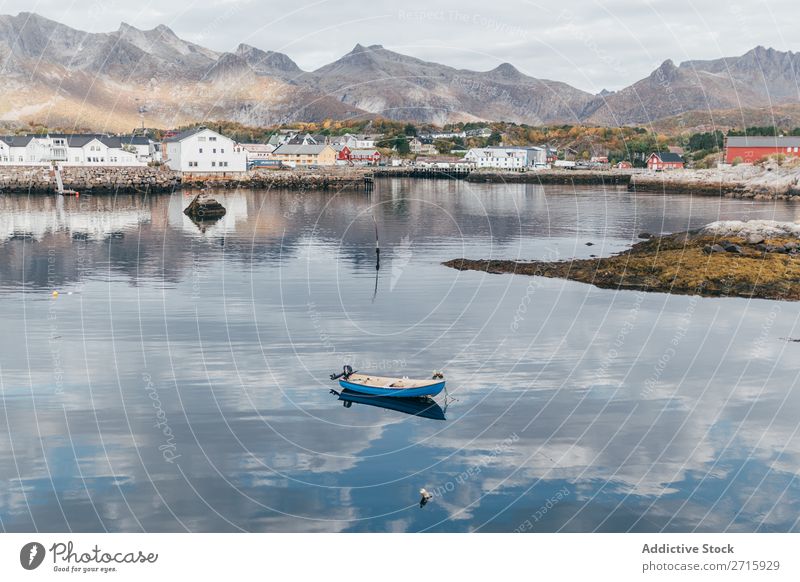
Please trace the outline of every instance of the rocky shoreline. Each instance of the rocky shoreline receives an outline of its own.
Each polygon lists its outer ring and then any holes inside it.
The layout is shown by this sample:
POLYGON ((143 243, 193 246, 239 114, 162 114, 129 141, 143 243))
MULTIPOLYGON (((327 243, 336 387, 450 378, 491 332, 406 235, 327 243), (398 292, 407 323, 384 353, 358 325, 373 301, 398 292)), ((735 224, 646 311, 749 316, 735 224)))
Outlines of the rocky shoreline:
POLYGON ((634 191, 648 191, 669 192, 742 198, 763 199, 793 199, 800 195, 800 169, 779 166, 775 164, 761 166, 742 166, 701 170, 683 170, 639 173, 632 175, 628 188, 634 191))
POLYGON ((454 259, 442 264, 455 269, 559 278, 591 284, 603 289, 635 290, 716 297, 736 297, 794 301, 800 299, 800 226, 793 223, 775 223, 755 229, 736 228, 733 222, 715 223, 697 231, 650 238, 634 245, 631 249, 610 257, 551 262, 454 259), (775 228, 775 224, 788 224, 787 228, 775 228))

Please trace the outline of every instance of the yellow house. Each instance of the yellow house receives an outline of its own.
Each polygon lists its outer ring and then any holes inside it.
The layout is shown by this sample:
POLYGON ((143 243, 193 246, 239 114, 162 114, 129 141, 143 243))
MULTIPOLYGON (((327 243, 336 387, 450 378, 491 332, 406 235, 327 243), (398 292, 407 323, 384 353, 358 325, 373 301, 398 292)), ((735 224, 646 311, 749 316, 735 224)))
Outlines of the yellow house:
POLYGON ((316 165, 321 166, 331 166, 336 164, 337 152, 329 144, 299 145, 284 144, 277 148, 271 155, 272 159, 276 159, 288 164, 302 166, 316 165))

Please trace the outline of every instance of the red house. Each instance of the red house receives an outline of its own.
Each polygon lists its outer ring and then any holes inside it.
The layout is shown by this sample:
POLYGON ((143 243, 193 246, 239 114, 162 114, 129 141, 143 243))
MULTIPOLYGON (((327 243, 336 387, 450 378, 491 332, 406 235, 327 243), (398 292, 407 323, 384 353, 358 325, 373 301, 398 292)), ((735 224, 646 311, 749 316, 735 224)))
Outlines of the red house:
POLYGON ((657 171, 675 169, 683 169, 685 165, 682 157, 677 154, 669 152, 654 152, 647 158, 647 165, 648 169, 657 171))
POLYGON ((376 149, 355 149, 350 152, 350 162, 369 165, 376 165, 380 162, 381 156, 380 152, 376 149))
POLYGON ((800 137, 792 136, 730 136, 725 139, 725 162, 731 165, 738 157, 742 163, 753 163, 766 156, 783 153, 787 156, 800 156, 800 137))
POLYGON ((351 158, 351 151, 346 145, 334 146, 337 151, 337 161, 344 161, 349 162, 351 158))

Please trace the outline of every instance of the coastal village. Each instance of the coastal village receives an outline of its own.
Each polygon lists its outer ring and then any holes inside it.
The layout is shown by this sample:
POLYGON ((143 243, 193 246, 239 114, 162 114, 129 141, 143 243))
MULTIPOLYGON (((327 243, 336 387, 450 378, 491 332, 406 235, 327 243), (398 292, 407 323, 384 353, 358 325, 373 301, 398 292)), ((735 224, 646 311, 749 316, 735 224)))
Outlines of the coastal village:
POLYGON ((792 198, 800 194, 800 173, 796 170, 800 153, 800 130, 771 127, 752 127, 669 137, 634 127, 594 128, 566 126, 538 128, 513 124, 459 124, 442 128, 381 120, 355 123, 298 124, 290 127, 258 128, 220 122, 168 130, 139 128, 127 134, 69 133, 48 130, 0 136, 0 191, 77 192, 163 192, 181 188, 263 188, 316 189, 369 188, 375 177, 459 178, 474 182, 561 184, 599 184, 625 186, 632 190, 661 190, 753 198, 792 198))
MULTIPOLYGON (((103 167, 164 166, 174 171, 195 175, 230 175, 255 170, 369 166, 433 168, 463 170, 531 171, 557 169, 648 171, 656 172, 682 170, 689 167, 707 167, 687 155, 686 146, 671 145, 647 152, 629 152, 628 159, 619 159, 605 151, 579 152, 572 147, 548 143, 528 144, 504 143, 504 135, 487 127, 453 131, 438 131, 401 136, 376 133, 346 133, 335 135, 282 128, 276 130, 261 142, 245 142, 203 124, 186 129, 157 132, 142 130, 123 135, 92 133, 43 133, 0 136, 0 166, 74 166, 103 167), (466 147, 477 142, 480 146, 466 147)), ((773 135, 715 135, 718 146, 712 156, 715 167, 760 164, 772 158, 782 160, 800 156, 800 135, 779 135, 775 130, 773 135)))

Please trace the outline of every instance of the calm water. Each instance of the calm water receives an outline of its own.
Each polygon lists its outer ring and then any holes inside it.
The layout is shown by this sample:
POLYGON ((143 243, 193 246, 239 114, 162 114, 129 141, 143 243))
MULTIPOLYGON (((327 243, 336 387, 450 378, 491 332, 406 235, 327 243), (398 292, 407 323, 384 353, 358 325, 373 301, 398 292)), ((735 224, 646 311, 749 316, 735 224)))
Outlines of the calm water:
POLYGON ((330 194, 274 191, 220 194, 229 214, 204 232, 181 213, 188 195, 73 199, 0 195, 0 481, 0 524, 4 531, 514 531, 797 531, 800 512, 799 345, 783 339, 800 335, 797 304, 757 300, 709 299, 602 290, 574 282, 450 270, 439 262, 456 257, 551 259, 611 254, 627 247, 639 232, 678 232, 718 219, 800 219, 800 205, 643 194, 611 189, 400 181, 380 182, 374 192, 330 194), (364 370, 427 376, 434 368, 446 371, 449 394, 438 398, 447 420, 435 420, 356 403, 348 408, 331 393, 328 375, 347 363, 364 370), (383 262, 376 281, 373 214, 380 230, 383 262), (421 486, 437 495, 420 509, 421 486))

